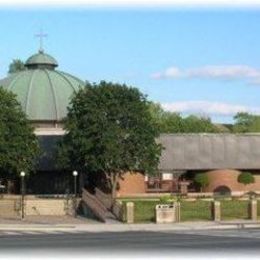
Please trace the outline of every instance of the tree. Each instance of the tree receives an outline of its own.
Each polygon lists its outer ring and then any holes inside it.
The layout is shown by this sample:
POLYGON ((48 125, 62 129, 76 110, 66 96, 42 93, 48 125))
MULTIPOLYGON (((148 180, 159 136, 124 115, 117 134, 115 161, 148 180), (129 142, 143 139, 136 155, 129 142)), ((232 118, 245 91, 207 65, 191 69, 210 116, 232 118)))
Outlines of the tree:
POLYGON ((253 115, 248 113, 242 112, 238 113, 234 116, 234 118, 235 122, 233 127, 233 131, 237 133, 256 132, 260 132, 260 116, 258 115, 253 115))
POLYGON ((30 124, 25 114, 22 110, 21 106, 16 99, 16 96, 12 93, 0 87, 0 171, 2 176, 4 175, 7 177, 14 177, 22 171, 29 173, 33 170, 35 165, 36 159, 39 154, 39 147, 37 138, 34 134, 33 129, 30 124))
POLYGON ((157 171, 161 150, 161 146, 157 144, 155 139, 159 134, 158 128, 152 119, 149 109, 149 103, 146 98, 138 89, 118 84, 109 83, 102 81, 98 84, 91 84, 87 83, 86 87, 75 94, 68 109, 68 115, 65 121, 65 129, 67 133, 59 146, 58 153, 58 164, 64 168, 69 169, 78 169, 82 172, 86 171, 105 174, 112 196, 115 196, 119 178, 123 176, 126 172, 134 172, 139 171, 144 173, 153 174, 157 171))
POLYGON ((9 68, 8 73, 10 74, 25 70, 26 69, 24 65, 24 62, 19 59, 14 59, 9 66, 9 68))
POLYGON ((211 121, 210 118, 204 117, 200 117, 193 115, 191 115, 183 119, 183 123, 184 127, 183 128, 185 133, 215 133, 220 132, 220 129, 215 126, 211 121))
POLYGON ((201 190, 202 193, 202 190, 206 188, 209 184, 209 179, 206 173, 199 173, 198 175, 197 173, 194 179, 194 182, 200 186, 201 190))
POLYGON ((254 176, 249 172, 243 172, 239 174, 238 177, 237 181, 240 183, 245 184, 243 185, 247 185, 255 182, 254 176))
POLYGON ((161 104, 150 102, 150 112, 155 123, 159 128, 161 133, 215 133, 222 132, 222 129, 218 126, 214 125, 209 118, 204 117, 200 117, 193 115, 183 118, 179 113, 166 111, 159 105, 161 104))

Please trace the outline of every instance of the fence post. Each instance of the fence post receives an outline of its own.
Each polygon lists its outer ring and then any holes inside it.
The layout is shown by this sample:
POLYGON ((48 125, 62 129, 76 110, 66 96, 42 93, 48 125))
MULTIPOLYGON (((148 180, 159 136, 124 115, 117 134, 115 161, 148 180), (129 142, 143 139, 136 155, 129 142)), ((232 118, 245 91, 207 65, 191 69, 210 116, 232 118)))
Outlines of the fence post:
POLYGON ((175 220, 176 222, 180 222, 181 219, 180 218, 181 211, 180 213, 181 209, 181 207, 180 202, 175 202, 175 210, 176 208, 175 213, 175 220))
POLYGON ((250 209, 249 211, 250 219, 254 221, 257 221, 257 200, 253 199, 251 201, 250 199, 249 209, 250 209))
POLYGON ((132 202, 127 202, 126 205, 126 222, 130 224, 130 223, 134 223, 134 203, 132 202))
POLYGON ((221 206, 220 201, 213 201, 212 208, 213 206, 213 220, 216 221, 221 221, 221 206))

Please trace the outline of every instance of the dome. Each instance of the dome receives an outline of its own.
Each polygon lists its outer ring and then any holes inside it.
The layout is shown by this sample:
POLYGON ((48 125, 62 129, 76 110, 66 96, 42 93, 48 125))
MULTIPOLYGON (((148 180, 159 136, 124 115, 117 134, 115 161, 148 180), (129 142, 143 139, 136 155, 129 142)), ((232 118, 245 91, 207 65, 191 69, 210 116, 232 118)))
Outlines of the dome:
POLYGON ((25 64, 26 67, 30 68, 31 66, 35 66, 46 65, 54 68, 58 66, 58 64, 56 60, 51 56, 47 54, 45 54, 43 50, 41 50, 36 54, 35 54, 28 58, 25 64))
POLYGON ((77 78, 69 74, 55 69, 58 65, 57 61, 49 55, 42 52, 41 52, 32 56, 27 60, 25 65, 27 69, 23 71, 11 74, 7 77, 1 80, 0 81, 0 86, 16 94, 18 100, 21 104, 24 111, 27 115, 30 121, 59 122, 67 115, 67 107, 69 104, 72 94, 84 86, 84 82, 77 78))

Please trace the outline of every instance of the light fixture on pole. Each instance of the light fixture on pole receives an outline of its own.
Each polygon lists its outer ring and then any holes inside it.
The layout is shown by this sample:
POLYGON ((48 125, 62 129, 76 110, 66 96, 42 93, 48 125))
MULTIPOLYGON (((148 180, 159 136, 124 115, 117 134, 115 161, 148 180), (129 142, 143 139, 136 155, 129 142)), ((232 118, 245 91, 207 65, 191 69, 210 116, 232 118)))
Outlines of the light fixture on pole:
POLYGON ((77 215, 76 211, 77 209, 77 204, 76 206, 77 202, 76 204, 77 200, 76 202, 77 192, 77 179, 78 173, 75 169, 73 172, 74 180, 74 204, 73 202, 74 206, 74 217, 78 216, 77 215))
POLYGON ((25 189, 25 182, 24 184, 25 180, 24 182, 25 172, 23 171, 20 172, 21 182, 21 217, 23 220, 25 215, 24 212, 24 205, 25 189))

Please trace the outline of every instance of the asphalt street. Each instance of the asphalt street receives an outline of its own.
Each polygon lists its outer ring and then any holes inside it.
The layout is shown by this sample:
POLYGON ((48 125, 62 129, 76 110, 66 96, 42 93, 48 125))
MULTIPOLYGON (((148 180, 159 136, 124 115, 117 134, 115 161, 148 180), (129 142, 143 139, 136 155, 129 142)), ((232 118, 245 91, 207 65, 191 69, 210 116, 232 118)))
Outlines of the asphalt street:
POLYGON ((0 252, 6 252, 16 250, 36 250, 61 251, 64 253, 67 250, 71 252, 96 252, 100 253, 113 252, 121 252, 126 251, 131 253, 144 252, 156 253, 177 252, 182 253, 197 252, 201 253, 205 252, 218 253, 233 252, 240 253, 238 252, 260 253, 260 229, 242 229, 240 230, 222 230, 188 231, 154 232, 112 232, 100 233, 60 231, 0 231, 0 252))

